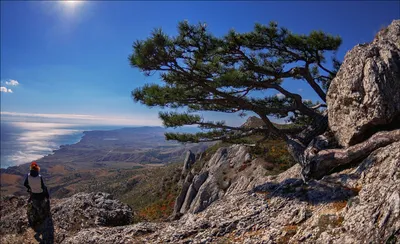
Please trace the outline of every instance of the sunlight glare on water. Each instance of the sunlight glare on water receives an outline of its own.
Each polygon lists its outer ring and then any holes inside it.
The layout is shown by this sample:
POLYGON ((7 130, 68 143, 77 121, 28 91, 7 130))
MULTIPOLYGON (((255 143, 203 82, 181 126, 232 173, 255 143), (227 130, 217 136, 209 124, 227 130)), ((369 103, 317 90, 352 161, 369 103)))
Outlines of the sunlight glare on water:
POLYGON ((77 125, 56 123, 18 122, 13 122, 11 123, 2 123, 1 138, 1 167, 7 167, 26 163, 40 158, 46 155, 51 154, 54 150, 58 149, 60 145, 66 144, 70 144, 78 142, 82 134, 82 130, 77 127, 77 125))

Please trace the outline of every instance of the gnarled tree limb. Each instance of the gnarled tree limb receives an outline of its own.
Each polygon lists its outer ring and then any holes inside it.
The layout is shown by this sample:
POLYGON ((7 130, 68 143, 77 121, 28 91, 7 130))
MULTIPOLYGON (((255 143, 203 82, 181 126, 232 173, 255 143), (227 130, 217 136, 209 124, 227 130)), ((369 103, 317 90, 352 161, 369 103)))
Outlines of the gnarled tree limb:
POLYGON ((392 143, 400 140, 400 129, 390 131, 385 131, 379 132, 375 134, 371 137, 363 142, 352 146, 345 149, 332 149, 322 150, 312 156, 308 159, 309 163, 302 166, 302 175, 306 181, 311 178, 318 179, 329 173, 333 169, 339 166, 345 165, 355 161, 360 160, 367 157, 370 153, 377 149, 388 145, 392 143))

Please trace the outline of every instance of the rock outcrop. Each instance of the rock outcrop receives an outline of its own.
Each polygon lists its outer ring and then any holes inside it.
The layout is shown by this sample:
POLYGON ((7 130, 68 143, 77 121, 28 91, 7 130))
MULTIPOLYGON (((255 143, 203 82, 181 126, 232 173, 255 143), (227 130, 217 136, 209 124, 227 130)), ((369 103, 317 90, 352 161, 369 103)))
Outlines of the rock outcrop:
MULTIPOLYGON (((132 210, 126 205, 114 199, 110 194, 104 193, 80 193, 68 198, 51 200, 51 217, 45 221, 43 228, 43 238, 46 243, 60 243, 67 237, 74 234, 78 231, 87 228, 103 226, 119 226, 131 224, 133 220, 132 210)), ((28 222, 26 212, 27 206, 27 197, 22 197, 9 196, 1 200, 1 214, 0 227, 1 243, 35 243, 32 239, 33 235, 32 231, 28 226, 28 222)))
POLYGON ((158 243, 172 242, 177 243, 209 243, 221 241, 236 243, 377 243, 384 243, 388 240, 400 240, 400 204, 399 200, 400 184, 400 142, 396 142, 373 153, 356 168, 342 171, 323 178, 319 181, 311 181, 308 185, 304 185, 299 175, 299 166, 297 165, 276 177, 269 176, 266 183, 256 186, 253 191, 226 195, 222 198, 217 200, 206 209, 198 214, 188 213, 179 220, 163 227, 162 231, 155 230, 153 234, 140 240, 158 243))
POLYGON ((172 216, 173 219, 179 218, 181 215, 181 211, 183 203, 185 202, 186 194, 190 186, 193 179, 193 175, 191 172, 191 168, 193 164, 194 164, 196 160, 196 156, 193 152, 189 150, 187 153, 183 163, 182 173, 181 174, 181 178, 178 184, 180 185, 181 189, 180 193, 176 199, 175 201, 174 208, 172 216))
MULTIPOLYGON (((249 150, 246 146, 235 145, 225 148, 219 148, 210 160, 206 161, 199 172, 190 171, 186 174, 186 178, 182 183, 182 189, 175 203, 174 212, 173 216, 176 218, 188 212, 193 213, 197 213, 205 209, 216 200, 227 194, 234 194, 252 189, 256 185, 265 182, 267 171, 264 167, 265 162, 261 159, 252 159, 249 150)), ((183 172, 188 171, 184 167, 183 172)))
POLYGON ((186 173, 188 172, 195 161, 196 159, 196 155, 190 150, 189 150, 186 155, 185 160, 184 158, 184 163, 182 173, 184 175, 188 174, 186 173))
POLYGON ((242 126, 242 127, 247 128, 255 128, 265 126, 265 123, 259 118, 255 116, 250 116, 252 117, 249 117, 246 121, 242 126))
POLYGON ((339 144, 345 147, 358 143, 368 137, 381 128, 388 128, 392 124, 400 124, 400 20, 395 20, 386 28, 381 30, 376 36, 372 43, 366 44, 361 44, 356 46, 346 54, 345 59, 337 75, 331 84, 327 94, 327 99, 329 122, 330 129, 334 132, 339 144))
POLYGON ((123 204, 118 201, 113 199, 112 195, 105 193, 78 193, 69 198, 67 198, 63 201, 54 205, 52 208, 52 212, 53 220, 60 223, 59 227, 70 231, 74 225, 79 225, 80 228, 86 228, 96 226, 117 226, 126 225, 132 223, 133 218, 132 211, 127 205, 123 204))

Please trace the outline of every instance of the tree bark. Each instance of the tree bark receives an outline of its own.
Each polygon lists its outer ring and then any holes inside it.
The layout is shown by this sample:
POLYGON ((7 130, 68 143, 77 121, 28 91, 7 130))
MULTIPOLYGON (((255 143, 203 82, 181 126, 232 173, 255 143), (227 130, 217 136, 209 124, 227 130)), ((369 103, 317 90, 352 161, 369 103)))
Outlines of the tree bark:
POLYGON ((315 117, 316 117, 311 124, 307 126, 304 130, 297 134, 296 137, 302 144, 306 146, 316 137, 324 133, 328 130, 328 119, 326 115, 325 114, 321 115, 316 113, 315 117))
POLYGON ((304 151, 304 155, 299 155, 302 167, 302 175, 304 180, 307 181, 311 179, 319 179, 328 174, 336 167, 348 164, 366 158, 370 153, 379 148, 400 140, 400 129, 390 131, 385 131, 379 132, 363 142, 344 149, 331 149, 319 150, 326 145, 323 145, 325 141, 317 138, 316 137, 304 151))
POLYGON ((306 153, 307 147, 312 140, 322 134, 328 130, 328 121, 327 117, 323 114, 321 115, 317 114, 318 116, 312 123, 299 133, 295 135, 290 135, 286 134, 284 138, 286 142, 288 151, 297 162, 303 167, 308 164, 308 159, 307 155, 310 155, 310 153, 306 153))

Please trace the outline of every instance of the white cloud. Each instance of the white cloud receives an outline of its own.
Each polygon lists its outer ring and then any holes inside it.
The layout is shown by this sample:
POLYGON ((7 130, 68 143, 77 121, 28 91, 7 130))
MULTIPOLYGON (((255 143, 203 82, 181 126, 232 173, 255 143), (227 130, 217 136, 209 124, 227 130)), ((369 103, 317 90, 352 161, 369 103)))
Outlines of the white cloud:
POLYGON ((285 98, 285 95, 281 93, 277 93, 275 96, 279 99, 281 99, 285 98))
POLYGON ((2 115, 18 116, 27 117, 32 117, 51 118, 56 118, 75 119, 99 119, 95 116, 90 115, 74 114, 48 114, 30 113, 26 113, 10 112, 2 111, 1 114, 2 115))
POLYGON ((312 102, 312 100, 310 99, 303 99, 303 102, 312 102))
POLYGON ((29 120, 32 120, 29 122, 50 122, 79 124, 98 125, 138 125, 159 126, 163 125, 160 121, 157 116, 151 117, 142 118, 139 116, 122 117, 117 115, 98 115, 76 114, 50 114, 28 113, 24 113, 12 112, 0 111, 1 119, 9 121, 18 122, 29 120), (42 120, 46 119, 46 121, 42 120))
POLYGON ((11 80, 6 81, 5 83, 6 85, 15 86, 19 85, 19 82, 16 80, 11 79, 11 80))
POLYGON ((14 92, 10 89, 5 88, 7 87, 0 87, 0 92, 8 93, 12 93, 14 92))
POLYGON ((303 90, 304 89, 300 88, 298 90, 299 93, 303 92, 303 90))

